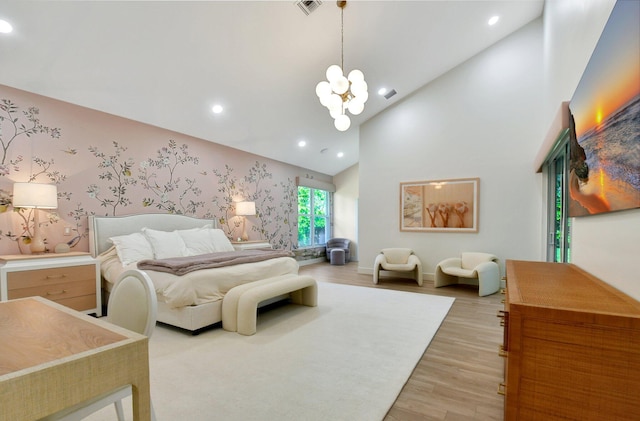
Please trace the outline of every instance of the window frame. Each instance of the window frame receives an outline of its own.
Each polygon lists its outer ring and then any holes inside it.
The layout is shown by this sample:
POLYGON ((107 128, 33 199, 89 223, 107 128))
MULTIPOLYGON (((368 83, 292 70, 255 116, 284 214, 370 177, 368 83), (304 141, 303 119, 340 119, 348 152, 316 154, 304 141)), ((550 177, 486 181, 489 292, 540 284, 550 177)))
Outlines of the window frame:
POLYGON ((302 185, 298 185, 297 190, 297 202, 298 241, 298 248, 308 248, 321 247, 326 245, 326 243, 331 236, 332 207, 333 197, 333 192, 324 189, 311 187, 302 185), (300 242, 300 231, 301 227, 300 220, 301 217, 308 217, 310 222, 309 227, 310 234, 309 237, 310 241, 309 244, 301 245, 300 242), (317 215, 315 212, 315 191, 323 191, 326 195, 326 204, 325 209, 326 215, 317 215), (321 243, 316 241, 316 236, 311 233, 315 232, 316 218, 321 218, 325 220, 324 241, 321 243), (300 213, 300 189, 309 189, 309 213, 300 213))
POLYGON ((546 209, 547 215, 546 238, 546 260, 550 262, 558 262, 569 263, 571 259, 571 221, 568 215, 568 182, 570 154, 569 147, 569 130, 565 129, 560 133, 552 150, 544 162, 543 168, 547 178, 547 198, 546 209))

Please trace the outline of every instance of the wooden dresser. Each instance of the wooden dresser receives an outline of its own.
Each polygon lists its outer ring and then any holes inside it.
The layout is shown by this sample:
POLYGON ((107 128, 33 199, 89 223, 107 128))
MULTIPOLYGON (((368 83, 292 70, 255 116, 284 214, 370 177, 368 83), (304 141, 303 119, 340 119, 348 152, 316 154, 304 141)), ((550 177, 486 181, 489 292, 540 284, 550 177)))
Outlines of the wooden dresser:
POLYGON ((640 303, 574 265, 568 264, 506 260, 507 283, 505 309, 499 313, 504 325, 504 340, 500 353, 505 359, 505 383, 500 385, 499 393, 505 393, 505 420, 598 420, 640 420, 640 303))

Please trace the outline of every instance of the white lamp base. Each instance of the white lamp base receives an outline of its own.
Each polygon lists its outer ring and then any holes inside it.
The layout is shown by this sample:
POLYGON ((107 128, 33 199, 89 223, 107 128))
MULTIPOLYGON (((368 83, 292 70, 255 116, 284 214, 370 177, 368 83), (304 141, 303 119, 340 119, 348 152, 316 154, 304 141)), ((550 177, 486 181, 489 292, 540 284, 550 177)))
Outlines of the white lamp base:
POLYGON ((32 254, 44 253, 46 248, 43 238, 41 237, 39 225, 39 214, 38 209, 34 209, 34 235, 31 239, 30 245, 30 249, 32 254))
POLYGON ((41 239, 43 238, 37 238, 35 237, 31 239, 30 248, 32 254, 37 254, 44 253, 46 249, 45 242, 41 239))
POLYGON ((248 235, 246 231, 246 217, 243 216, 243 232, 241 238, 242 241, 248 241, 248 235))

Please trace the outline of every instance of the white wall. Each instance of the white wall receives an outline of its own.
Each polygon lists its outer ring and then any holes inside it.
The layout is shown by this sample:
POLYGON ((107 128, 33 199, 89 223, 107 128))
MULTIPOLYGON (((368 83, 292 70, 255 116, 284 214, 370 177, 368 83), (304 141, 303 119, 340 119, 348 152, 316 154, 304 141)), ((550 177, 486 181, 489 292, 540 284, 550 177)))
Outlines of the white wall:
POLYGON ((359 245, 360 249, 359 273, 371 273, 375 256, 383 247, 411 247, 422 261, 425 274, 432 274, 438 261, 466 250, 491 252, 499 256, 503 265, 505 259, 540 260, 540 214, 542 206, 539 183, 532 168, 532 162, 548 125, 543 118, 543 22, 539 19, 439 78, 364 124, 360 129, 359 245), (480 177, 479 232, 472 234, 399 232, 399 182, 417 180, 480 177))
MULTIPOLYGON (((562 0, 564 1, 546 1, 544 14, 545 26, 545 52, 547 96, 546 102, 548 107, 556 106, 562 101, 571 99, 611 12, 615 4, 615 0, 562 0)), ((638 275, 638 256, 640 256, 640 210, 631 210, 600 215, 572 219, 572 258, 573 263, 640 301, 640 275, 638 275)))
MULTIPOLYGON (((546 188, 541 174, 533 175, 533 160, 562 101, 570 100, 613 8, 616 0, 560 0, 545 2, 544 25, 539 20, 465 63, 361 126, 359 178, 359 222, 358 232, 360 249, 359 273, 371 273, 375 256, 382 247, 405 246, 414 248, 421 259, 428 279, 439 260, 465 250, 486 250, 498 254, 501 259, 545 260, 543 200, 546 188), (399 231, 399 182, 458 177, 480 177, 480 232, 476 234, 405 233, 399 231)), ((635 298, 640 300, 640 277, 637 273, 637 258, 640 254, 640 209, 573 219, 572 250, 574 263, 635 298)))
POLYGON ((357 215, 358 193, 358 165, 356 164, 349 168, 334 176, 333 180, 336 187, 336 191, 333 196, 334 200, 333 207, 334 211, 333 230, 333 237, 347 238, 352 241, 350 257, 351 261, 358 261, 358 255, 357 230, 358 224, 357 215))

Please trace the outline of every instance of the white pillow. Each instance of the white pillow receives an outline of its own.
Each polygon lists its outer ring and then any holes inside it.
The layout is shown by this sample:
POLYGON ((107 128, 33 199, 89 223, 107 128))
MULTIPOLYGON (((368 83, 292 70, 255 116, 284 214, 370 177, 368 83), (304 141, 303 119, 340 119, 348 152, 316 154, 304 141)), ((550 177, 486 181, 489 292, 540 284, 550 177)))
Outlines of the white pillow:
POLYGON ((183 240, 185 244, 188 256, 192 256, 217 252, 216 250, 210 228, 194 228, 196 229, 177 230, 177 232, 183 240))
POLYGON ((115 246, 117 254, 123 265, 128 265, 141 260, 154 258, 154 253, 151 245, 145 236, 141 233, 134 233, 126 235, 118 236, 108 238, 115 246))
POLYGON ((181 236, 175 231, 168 232, 149 229, 145 227, 141 230, 151 245, 155 258, 158 259, 187 256, 187 248, 181 236))
POLYGON ((231 251, 235 251, 234 247, 221 229, 209 229, 210 232, 213 239, 214 246, 217 252, 231 251))

